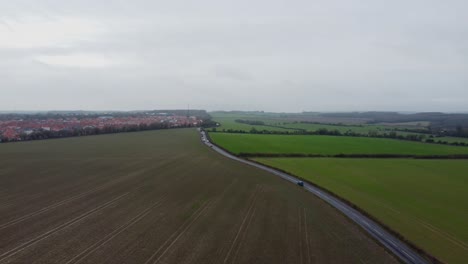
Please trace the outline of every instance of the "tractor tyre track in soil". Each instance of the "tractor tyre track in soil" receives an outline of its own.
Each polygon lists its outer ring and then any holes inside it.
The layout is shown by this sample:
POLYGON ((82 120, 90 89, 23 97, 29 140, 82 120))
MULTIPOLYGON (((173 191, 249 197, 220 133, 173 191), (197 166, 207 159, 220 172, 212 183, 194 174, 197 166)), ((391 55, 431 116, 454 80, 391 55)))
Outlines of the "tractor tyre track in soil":
POLYGON ((95 214, 104 209, 112 205, 116 202, 129 194, 130 193, 125 193, 87 212, 65 223, 46 232, 41 235, 30 240, 0 255, 0 262, 16 254, 50 236, 66 228, 67 228, 80 221, 95 214))

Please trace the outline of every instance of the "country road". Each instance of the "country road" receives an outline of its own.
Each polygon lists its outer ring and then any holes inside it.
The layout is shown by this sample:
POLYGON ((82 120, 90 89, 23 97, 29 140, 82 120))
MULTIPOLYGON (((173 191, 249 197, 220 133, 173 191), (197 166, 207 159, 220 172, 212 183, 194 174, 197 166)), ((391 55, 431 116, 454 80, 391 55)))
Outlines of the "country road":
MULTIPOLYGON (((429 263, 428 261, 398 238, 388 232, 377 223, 345 203, 341 201, 333 196, 310 184, 304 183, 304 189, 314 194, 337 209, 365 230, 368 234, 374 238, 395 255, 404 263, 418 264, 429 263)), ((204 131, 201 131, 202 142, 220 154, 226 157, 237 161, 260 169, 269 172, 295 184, 299 181, 299 179, 288 174, 254 162, 243 159, 233 155, 218 147, 209 141, 204 131)))

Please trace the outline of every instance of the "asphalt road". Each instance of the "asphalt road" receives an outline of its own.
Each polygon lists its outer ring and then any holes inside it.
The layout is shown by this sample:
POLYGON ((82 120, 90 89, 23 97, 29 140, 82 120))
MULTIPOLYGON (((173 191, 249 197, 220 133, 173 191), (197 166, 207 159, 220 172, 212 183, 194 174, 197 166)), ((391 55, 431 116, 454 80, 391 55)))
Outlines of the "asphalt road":
MULTIPOLYGON (((305 182, 303 188, 319 197, 340 211, 360 226, 396 256, 404 263, 418 264, 429 263, 428 261, 398 238, 388 232, 376 222, 372 220, 342 201, 316 187, 305 182)), ((235 156, 227 152, 213 144, 206 137, 205 132, 201 131, 202 142, 220 154, 226 157, 263 170, 269 172, 295 184, 300 180, 288 174, 241 158, 235 156)))

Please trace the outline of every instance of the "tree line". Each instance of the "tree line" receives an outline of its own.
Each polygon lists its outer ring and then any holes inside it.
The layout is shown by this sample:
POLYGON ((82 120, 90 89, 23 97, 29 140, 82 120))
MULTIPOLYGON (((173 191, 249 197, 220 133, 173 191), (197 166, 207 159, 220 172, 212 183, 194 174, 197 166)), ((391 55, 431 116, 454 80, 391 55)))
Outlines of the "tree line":
POLYGON ((247 158, 256 158, 260 157, 265 158, 280 158, 284 157, 299 158, 321 158, 325 157, 332 158, 392 158, 402 158, 425 159, 468 159, 468 155, 464 154, 442 155, 421 155, 399 154, 318 154, 296 153, 247 153, 241 152, 236 156, 247 158))
POLYGON ((235 122, 246 124, 253 125, 265 125, 265 123, 263 121, 251 120, 236 119, 235 122))
POLYGON ((58 131, 53 131, 41 129, 33 131, 32 133, 22 133, 19 135, 20 139, 19 140, 13 139, 9 139, 5 137, 0 137, 0 142, 5 143, 9 142, 22 141, 38 140, 58 138, 72 137, 94 135, 107 134, 127 132, 133 132, 150 130, 154 130, 174 128, 192 127, 192 124, 182 125, 175 127, 167 122, 156 122, 149 124, 127 125, 116 127, 118 126, 104 126, 103 128, 93 127, 89 127, 66 129, 58 131))

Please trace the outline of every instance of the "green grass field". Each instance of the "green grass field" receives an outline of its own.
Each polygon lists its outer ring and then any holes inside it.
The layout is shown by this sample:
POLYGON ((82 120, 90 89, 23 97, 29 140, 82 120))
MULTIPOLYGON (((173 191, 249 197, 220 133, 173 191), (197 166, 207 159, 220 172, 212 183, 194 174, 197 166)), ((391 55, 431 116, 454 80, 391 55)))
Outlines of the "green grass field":
MULTIPOLYGON (((234 120, 239 119, 249 120, 262 121, 266 124, 276 124, 272 120, 268 119, 263 119, 253 118, 238 116, 231 117, 227 116, 228 117, 222 116, 224 117, 217 117, 212 120, 220 123, 220 126, 215 129, 218 131, 226 130, 230 129, 235 130, 240 130, 248 132, 253 128, 258 130, 277 131, 283 132, 288 131, 293 132, 293 129, 286 129, 274 127, 258 125, 253 125, 235 122, 237 121, 234 120)), ((207 130, 212 132, 212 128, 207 130)))
POLYGON ((346 125, 347 126, 341 125, 318 124, 312 123, 295 123, 287 122, 282 124, 282 126, 290 128, 303 129, 307 131, 316 131, 320 129, 335 130, 339 131, 343 133, 350 131, 357 133, 367 134, 370 131, 381 132, 381 133, 385 132, 385 127, 380 126, 368 125, 362 125, 358 126, 346 125))
POLYGON ((460 143, 462 142, 468 144, 468 138, 452 137, 434 137, 433 140, 436 141, 445 141, 449 143, 460 142, 460 143))
POLYGON ((349 126, 344 126, 325 124, 314 124, 294 122, 290 119, 278 117, 271 117, 267 115, 245 115, 237 114, 213 113, 213 120, 220 123, 220 126, 216 129, 219 131, 231 129, 236 130, 243 130, 247 132, 254 128, 258 130, 277 131, 283 132, 288 131, 293 132, 298 129, 303 129, 307 131, 315 131, 320 129, 337 130, 343 133, 350 131, 357 133, 367 134, 369 131, 373 131, 382 133, 390 128, 386 126, 365 125, 355 126, 347 125, 349 126), (261 121, 270 126, 244 124, 234 121, 237 119, 256 121, 261 121), (272 126, 279 126, 277 127, 270 127, 272 126))
POLYGON ((210 136, 215 143, 232 152, 237 154, 242 153, 269 153, 274 154, 291 153, 332 155, 341 154, 395 154, 418 155, 438 155, 461 154, 468 154, 468 147, 462 147, 422 143, 389 139, 354 137, 318 136, 302 135, 269 135, 247 134, 210 133, 210 136))
POLYGON ((282 169, 304 178, 323 187, 352 202, 371 214, 421 247, 447 263, 466 263, 468 256, 468 160, 424 160, 402 159, 343 159, 321 158, 258 158, 257 161, 282 169))
MULTIPOLYGON (((398 128, 408 128, 407 126, 396 125, 394 126, 388 124, 384 125, 363 124, 359 125, 335 125, 323 123, 302 123, 298 121, 300 117, 289 118, 283 117, 279 114, 275 115, 269 114, 263 114, 257 113, 258 114, 223 113, 216 112, 211 113, 213 120, 220 123, 220 126, 215 130, 220 131, 231 129, 234 130, 242 130, 248 132, 253 128, 260 130, 284 132, 288 131, 292 133, 298 129, 307 130, 305 131, 312 132, 320 129, 335 130, 345 134, 348 131, 360 134, 367 135, 372 132, 378 134, 388 133, 398 128), (256 121, 263 121, 267 126, 242 124, 234 121, 237 119, 256 121)), ((417 134, 419 133, 415 133, 400 131, 395 131, 398 135, 417 134)), ((425 127, 418 127, 414 126, 409 128, 423 128, 425 127)), ((212 129, 208 129, 210 132, 212 129)))

